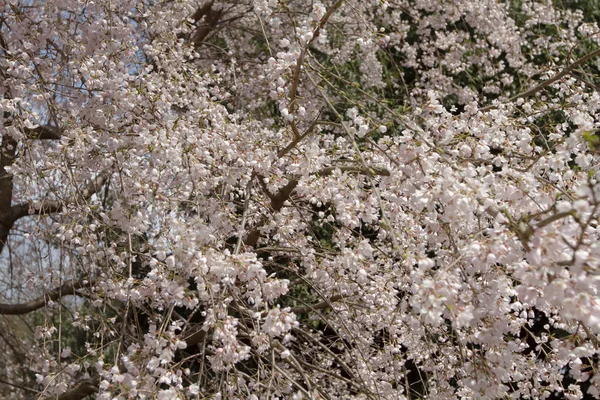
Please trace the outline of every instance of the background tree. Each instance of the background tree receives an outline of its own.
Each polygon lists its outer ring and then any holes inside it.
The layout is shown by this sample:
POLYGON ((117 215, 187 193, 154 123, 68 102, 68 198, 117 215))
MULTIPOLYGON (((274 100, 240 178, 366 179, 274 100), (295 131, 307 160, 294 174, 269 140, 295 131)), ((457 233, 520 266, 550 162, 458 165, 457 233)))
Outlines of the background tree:
POLYGON ((0 256, 2 272, 0 391, 6 398, 275 398, 568 398, 599 397, 598 350, 600 326, 598 209, 599 15, 593 2, 531 1, 245 1, 31 1, 0 2, 0 175, 0 256))

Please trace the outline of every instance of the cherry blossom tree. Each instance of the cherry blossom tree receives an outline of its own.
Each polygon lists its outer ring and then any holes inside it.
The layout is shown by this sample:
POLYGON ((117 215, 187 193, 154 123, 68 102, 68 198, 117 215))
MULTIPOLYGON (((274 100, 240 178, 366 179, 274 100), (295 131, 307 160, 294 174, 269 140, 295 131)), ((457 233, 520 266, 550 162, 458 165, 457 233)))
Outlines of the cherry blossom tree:
POLYGON ((600 340, 600 183, 600 12, 593 1, 267 0, 6 0, 0 1, 0 347, 0 396, 6 398, 63 399, 262 399, 279 398, 302 399, 567 399, 600 398, 599 352, 600 340))

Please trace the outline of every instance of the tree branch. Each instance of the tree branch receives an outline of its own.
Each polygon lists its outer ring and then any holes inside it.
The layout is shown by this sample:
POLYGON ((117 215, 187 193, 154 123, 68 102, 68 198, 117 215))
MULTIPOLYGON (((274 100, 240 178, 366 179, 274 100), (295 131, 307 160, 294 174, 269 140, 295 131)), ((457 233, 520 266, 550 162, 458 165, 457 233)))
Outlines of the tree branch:
POLYGON ((203 20, 203 24, 199 26, 194 34, 193 41, 194 47, 199 47, 210 33, 211 33, 218 24, 223 14, 223 10, 213 10, 213 3, 212 1, 200 7, 196 11, 191 18, 197 23, 203 20))
POLYGON ((111 174, 107 171, 103 171, 102 173, 87 182, 80 190, 78 196, 73 196, 63 201, 55 200, 44 201, 40 207, 32 208, 29 203, 22 203, 11 207, 10 212, 10 217, 13 224, 19 219, 31 215, 45 215, 62 211, 64 205, 76 203, 79 200, 89 200, 93 194, 97 193, 106 182, 111 174))
POLYGON ((319 303, 311 305, 298 307, 293 307, 289 310, 296 314, 301 314, 311 312, 309 311, 319 310, 332 307, 332 303, 345 298, 344 296, 340 295, 335 295, 328 299, 323 301, 319 303))
MULTIPOLYGON (((17 146, 17 141, 6 133, 2 138, 2 143, 0 147, 0 253, 3 250, 13 225, 16 220, 13 217, 13 210, 11 206, 13 193, 13 178, 11 174, 7 172, 7 168, 11 166, 15 158, 17 146)), ((61 134, 59 129, 48 125, 31 128, 24 128, 23 131, 28 137, 36 139, 59 139, 61 134)), ((4 125, 9 126, 12 122, 4 125)))
POLYGON ((331 175, 334 171, 338 169, 344 172, 356 173, 366 175, 373 175, 390 176, 390 172, 384 168, 374 167, 370 167, 366 168, 357 166, 334 166, 330 167, 327 167, 315 173, 315 175, 322 176, 327 176, 331 175))
MULTIPOLYGON (((285 201, 289 200, 294 190, 299 183, 299 179, 292 179, 274 195, 271 195, 265 187, 261 177, 261 181, 263 189, 271 201, 270 205, 272 210, 275 212, 279 212, 283 207, 285 201)), ((372 167, 367 168, 355 166, 335 166, 333 167, 327 167, 313 174, 315 175, 322 176, 328 176, 338 169, 345 172, 362 174, 374 176, 375 175, 390 176, 390 172, 386 168, 372 167)), ((244 244, 247 246, 256 246, 257 242, 260 237, 260 232, 259 228, 267 222, 267 218, 263 218, 263 220, 254 227, 248 234, 244 240, 244 244)))
POLYGON ((23 315, 46 306, 48 302, 57 300, 62 297, 69 295, 76 295, 78 289, 91 286, 91 282, 87 281, 83 281, 69 280, 59 287, 54 289, 42 296, 36 299, 26 303, 14 304, 6 304, 0 303, 0 314, 5 315, 23 315))
POLYGON ((62 135, 61 131, 57 128, 49 125, 42 125, 44 126, 39 126, 35 128, 25 128, 21 130, 26 134, 28 138, 32 139, 49 140, 56 140, 60 139, 62 135))
POLYGON ((7 170, 12 164, 16 155, 17 142, 10 136, 6 134, 2 136, 2 142, 0 146, 0 252, 1 252, 8 238, 13 222, 11 219, 11 209, 13 190, 13 177, 7 170))
MULTIPOLYGON (((297 186, 299 181, 296 179, 292 179, 274 195, 272 196, 267 192, 271 200, 271 207, 274 212, 279 212, 283 207, 285 201, 289 199, 293 191, 297 186)), ((256 245, 261 234, 260 231, 260 227, 264 225, 268 221, 264 217, 247 235, 244 240, 244 245, 249 246, 254 246, 256 245)))
POLYGON ((184 338, 184 340, 188 348, 198 344, 204 340, 207 336, 207 331, 201 328, 198 329, 198 330, 190 334, 184 338))
MULTIPOLYGON (((524 92, 518 94, 512 97, 508 100, 508 104, 520 98, 524 99, 532 95, 548 86, 557 81, 563 77, 571 73, 574 69, 600 54, 600 48, 582 57, 576 61, 571 64, 559 73, 550 78, 546 80, 534 87, 524 92)), ((480 109, 481 112, 485 112, 497 108, 500 104, 493 104, 480 109)))
MULTIPOLYGON (((319 37, 321 30, 325 25, 333 13, 340 7, 344 0, 338 0, 323 16, 314 30, 311 38, 301 50, 297 60, 292 79, 292 84, 290 90, 290 100, 288 106, 289 114, 293 115, 296 110, 296 100, 301 72, 305 56, 308 51, 311 44, 319 37)), ((289 121, 294 135, 294 140, 300 140, 301 136, 298 130, 295 120, 289 121)))
POLYGON ((51 396, 44 399, 45 400, 80 400, 84 398, 97 392, 98 390, 99 378, 97 377, 95 378, 88 379, 79 382, 77 386, 70 390, 60 395, 56 396, 51 396))

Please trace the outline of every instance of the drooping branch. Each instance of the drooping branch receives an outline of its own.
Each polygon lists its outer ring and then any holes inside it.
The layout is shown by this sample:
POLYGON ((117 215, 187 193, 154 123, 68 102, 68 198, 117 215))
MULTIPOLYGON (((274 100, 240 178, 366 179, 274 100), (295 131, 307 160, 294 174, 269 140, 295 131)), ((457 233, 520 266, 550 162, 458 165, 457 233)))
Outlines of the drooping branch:
POLYGON ((64 206, 70 204, 74 204, 82 200, 88 200, 93 195, 99 191, 102 186, 106 183, 110 175, 110 171, 103 171, 102 173, 87 182, 78 192, 78 194, 61 201, 55 200, 44 201, 39 207, 33 207, 28 203, 22 203, 11 207, 10 215, 13 224, 19 219, 29 215, 45 215, 62 211, 64 206))
POLYGON ((10 136, 6 134, 2 136, 2 143, 0 146, 0 252, 1 252, 7 240, 9 234, 12 227, 13 221, 11 221, 11 206, 13 191, 13 177, 8 171, 8 170, 14 161, 17 146, 17 142, 10 136))
POLYGON ((29 387, 4 380, 5 379, 0 379, 0 384, 8 385, 22 390, 28 392, 35 393, 35 394, 39 393, 38 391, 29 387))
POLYGON ((208 333, 205 329, 200 328, 196 331, 195 331, 184 338, 184 340, 188 348, 198 344, 205 340, 207 337, 208 333))
MULTIPOLYGON (((278 212, 282 209, 284 204, 290 197, 292 193, 298 184, 299 181, 296 179, 291 180, 274 195, 270 195, 268 194, 271 200, 270 204, 271 208, 274 212, 278 212)), ((260 227, 266 223, 266 218, 263 218, 248 234, 243 241, 246 246, 255 246, 260 238, 260 227)))
POLYGON ((271 207, 273 211, 278 212, 282 209, 285 202, 290 198, 293 191, 297 186, 299 181, 296 179, 289 181, 271 200, 271 207))
POLYGON ((79 289, 90 286, 92 282, 86 281, 69 280, 59 287, 54 289, 42 296, 36 299, 26 303, 12 304, 6 304, 0 303, 0 314, 5 315, 22 315, 37 310, 46 306, 51 301, 55 301, 67 295, 76 295, 79 289))
POLYGON ((311 305, 304 306, 292 307, 290 311, 296 314, 300 314, 307 313, 311 311, 320 310, 332 307, 332 303, 343 299, 348 296, 335 295, 330 298, 318 303, 311 305))
MULTIPOLYGON (((264 184, 264 177, 259 175, 259 181, 264 191, 270 199, 270 208, 275 212, 280 212, 286 201, 289 200, 293 192, 299 183, 299 179, 292 179, 274 195, 269 193, 264 184)), ((373 176, 374 175, 389 176, 390 172, 386 169, 377 167, 368 167, 368 168, 356 166, 335 166, 333 167, 327 167, 313 174, 317 176, 328 176, 338 169, 343 172, 354 173, 373 176)), ((248 234, 243 241, 246 246, 256 246, 257 242, 260 237, 260 227, 264 225, 267 221, 264 217, 248 234)))
POLYGON ((31 139, 48 140, 59 140, 62 135, 60 129, 49 125, 43 125, 35 128, 24 128, 23 131, 27 136, 27 137, 31 139))
MULTIPOLYGON (((293 115, 297 109, 296 100, 299 84, 301 71, 303 67, 305 56, 311 45, 319 36, 321 31, 333 13, 340 7, 344 0, 338 0, 323 16, 314 30, 310 40, 305 45, 302 49, 296 61, 296 64, 294 69, 290 91, 290 100, 288 106, 289 114, 293 115)), ((295 119, 289 122, 294 135, 294 140, 300 140, 301 136, 298 130, 295 119)))
MULTIPOLYGON (((62 135, 62 131, 60 128, 50 125, 40 125, 34 128, 24 127, 18 129, 29 139, 48 140, 57 140, 61 139, 62 135)), ((12 121, 3 125, 5 127, 9 127, 13 125, 12 121)))
MULTIPOLYGON (((7 169, 13 164, 16 154, 18 142, 11 136, 5 133, 2 138, 2 144, 0 147, 0 252, 2 252, 14 223, 20 217, 14 218, 17 214, 12 206, 13 188, 13 178, 7 169)), ((25 128, 21 130, 30 138, 45 140, 60 139, 61 135, 60 129, 48 125, 44 125, 33 128, 25 128)))
POLYGON ((86 398, 86 397, 95 393, 98 391, 99 379, 97 378, 92 378, 85 380, 81 381, 72 389, 60 395, 56 396, 51 396, 44 399, 45 400, 80 400, 86 398))
POLYGON ((377 167, 370 167, 366 168, 358 166, 334 166, 324 168, 316 173, 314 175, 323 176, 327 176, 331 175, 334 171, 339 169, 343 172, 356 173, 364 175, 371 175, 390 176, 390 172, 386 169, 377 167))
MULTIPOLYGON (((565 76, 572 73, 574 69, 580 66, 593 58, 600 56, 600 49, 598 49, 582 57, 571 64, 563 70, 552 77, 542 82, 534 87, 516 95, 512 97, 508 100, 508 103, 514 102, 520 98, 524 99, 551 85, 553 83, 565 76)), ((484 112, 497 108, 499 104, 495 104, 484 107, 479 111, 484 112)))
POLYGON ((199 47, 210 33, 212 32, 219 22, 223 14, 223 10, 220 9, 216 10, 213 7, 213 3, 212 1, 200 7, 196 11, 191 18, 197 23, 201 22, 201 24, 193 35, 193 42, 195 47, 199 47))
MULTIPOLYGON (((289 310, 292 312, 298 314, 308 313, 312 311, 322 310, 333 306, 332 303, 333 303, 348 297, 349 296, 335 295, 321 302, 310 305, 294 307, 289 310)), ((187 333, 183 339, 185 342, 188 348, 199 344, 209 337, 209 332, 201 327, 199 327, 191 333, 187 333)), ((242 314, 250 310, 241 309, 236 310, 242 314)), ((265 317, 267 313, 263 311, 263 317, 265 317)))

